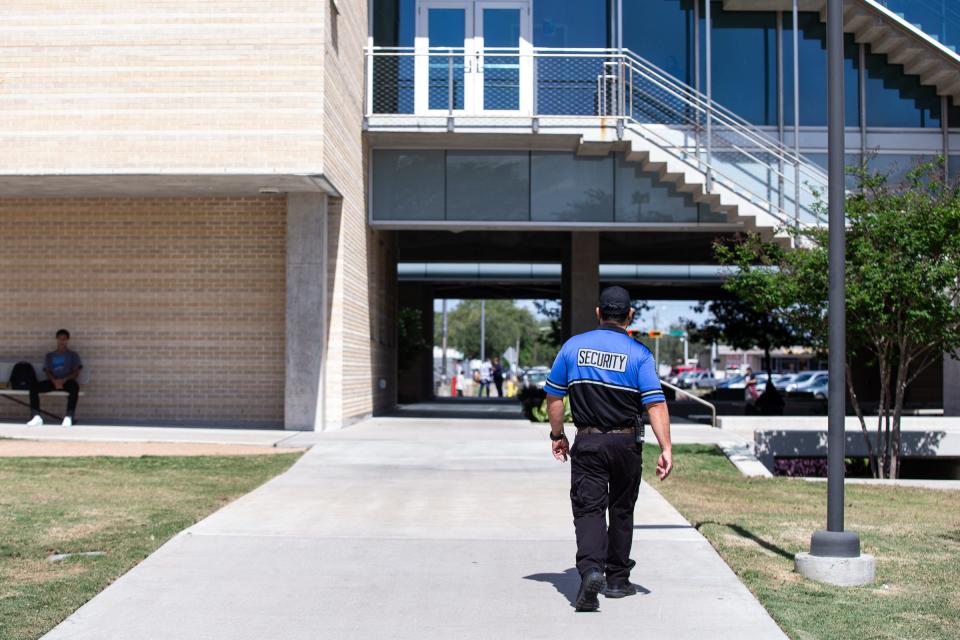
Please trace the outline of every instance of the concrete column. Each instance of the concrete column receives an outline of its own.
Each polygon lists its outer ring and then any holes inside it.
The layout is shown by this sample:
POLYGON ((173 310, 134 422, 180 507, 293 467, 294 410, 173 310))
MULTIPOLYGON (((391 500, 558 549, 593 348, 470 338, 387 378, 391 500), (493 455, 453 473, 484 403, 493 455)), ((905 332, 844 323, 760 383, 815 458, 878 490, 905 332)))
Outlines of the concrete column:
POLYGON ((326 290, 326 247, 327 195, 320 193, 295 193, 287 195, 286 332, 285 429, 323 431, 325 420, 325 405, 324 362, 328 324, 328 294, 326 290))
POLYGON ((597 306, 599 293, 599 232, 571 232, 570 237, 570 249, 569 254, 563 265, 563 317, 564 339, 596 328, 597 324, 595 310, 597 306))
MULTIPOLYGON (((405 404, 432 400, 434 394, 433 381, 433 352, 432 348, 434 335, 433 289, 429 286, 417 283, 406 283, 399 286, 399 305, 401 309, 406 308, 419 310, 420 314, 422 333, 420 338, 427 347, 415 353, 409 353, 409 345, 398 344, 398 360, 401 356, 404 361, 398 362, 398 401, 405 404)), ((465 365, 465 370, 469 371, 465 365)))
POLYGON ((960 361, 952 359, 949 354, 944 354, 943 359, 943 402, 944 416, 960 416, 960 382, 960 361))

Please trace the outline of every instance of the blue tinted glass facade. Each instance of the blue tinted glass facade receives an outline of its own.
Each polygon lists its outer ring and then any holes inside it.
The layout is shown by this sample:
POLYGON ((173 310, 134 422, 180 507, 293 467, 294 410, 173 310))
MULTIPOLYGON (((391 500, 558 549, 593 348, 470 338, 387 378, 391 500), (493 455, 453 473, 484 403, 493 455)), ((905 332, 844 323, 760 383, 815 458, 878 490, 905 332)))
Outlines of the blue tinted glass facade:
POLYGON ((881 4, 895 13, 899 14, 908 22, 916 26, 929 35, 947 46, 955 50, 960 46, 960 4, 953 0, 876 0, 881 4))
POLYGON ((623 0, 623 36, 624 46, 662 69, 671 75, 693 86, 695 78, 694 64, 695 46, 694 8, 692 0, 623 0))
POLYGON ((908 128, 941 127, 941 100, 933 87, 922 85, 917 77, 905 74, 902 66, 888 64, 886 56, 872 53, 868 45, 866 59, 866 105, 867 125, 871 127, 899 127, 908 128))
POLYGON ((533 0, 533 42, 535 47, 566 48, 605 48, 610 46, 608 0, 533 0))
POLYGON ((712 75, 713 99, 749 122, 759 125, 776 125, 778 121, 777 78, 777 40, 776 17, 775 12, 742 12, 722 11, 722 2, 714 2, 711 8, 713 25, 712 36, 712 75))
MULTIPOLYGON (((803 12, 799 14, 799 60, 800 125, 805 126, 827 126, 827 64, 826 25, 820 21, 820 14, 803 12)), ((845 86, 845 126, 860 126, 859 100, 859 48, 851 34, 845 34, 844 76, 845 86)), ((785 12, 783 36, 784 60, 784 117, 786 125, 794 125, 793 105, 793 34, 792 15, 785 12)))

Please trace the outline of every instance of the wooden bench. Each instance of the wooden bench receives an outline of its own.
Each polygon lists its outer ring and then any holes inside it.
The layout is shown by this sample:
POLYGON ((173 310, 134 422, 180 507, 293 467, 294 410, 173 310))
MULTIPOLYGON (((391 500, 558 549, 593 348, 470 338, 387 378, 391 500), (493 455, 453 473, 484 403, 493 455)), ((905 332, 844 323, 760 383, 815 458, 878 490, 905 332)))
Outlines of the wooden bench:
MULTIPOLYGON (((16 361, 0 361, 0 395, 15 403, 29 407, 29 390, 21 389, 14 389, 9 387, 9 380, 12 370, 16 363, 24 360, 16 361)), ((90 381, 90 371, 85 365, 80 371, 77 381, 81 386, 80 397, 86 394, 81 388, 90 381)), ((34 368, 38 382, 48 378, 43 369, 43 362, 29 362, 34 368)), ((42 396, 60 396, 65 398, 69 395, 67 391, 58 390, 42 394, 42 396)), ((41 409, 41 413, 61 421, 61 417, 41 409)))

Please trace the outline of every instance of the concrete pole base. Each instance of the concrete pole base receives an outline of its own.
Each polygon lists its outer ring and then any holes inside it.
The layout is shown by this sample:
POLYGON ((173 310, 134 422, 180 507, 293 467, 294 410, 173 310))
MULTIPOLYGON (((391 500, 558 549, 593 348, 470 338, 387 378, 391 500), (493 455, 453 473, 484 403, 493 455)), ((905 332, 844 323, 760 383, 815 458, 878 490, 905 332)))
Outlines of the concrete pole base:
POLYGON ((839 557, 815 556, 810 553, 805 552, 795 555, 795 564, 797 572, 812 580, 839 586, 857 586, 872 583, 875 579, 875 557, 868 554, 862 554, 856 557, 839 557))

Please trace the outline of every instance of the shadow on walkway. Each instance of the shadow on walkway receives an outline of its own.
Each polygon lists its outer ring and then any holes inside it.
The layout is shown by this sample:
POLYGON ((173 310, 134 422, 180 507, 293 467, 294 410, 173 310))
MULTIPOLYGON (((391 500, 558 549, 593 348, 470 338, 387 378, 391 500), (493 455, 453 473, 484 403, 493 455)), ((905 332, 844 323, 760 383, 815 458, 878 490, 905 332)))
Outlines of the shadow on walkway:
MULTIPOLYGON (((525 576, 524 579, 542 582, 546 582, 552 584, 557 591, 567 599, 571 607, 575 607, 576 603, 576 598, 580 585, 580 575, 575 567, 566 570, 562 573, 542 573, 525 576)), ((645 595, 651 593, 649 589, 634 583, 638 591, 638 594, 645 595)))

